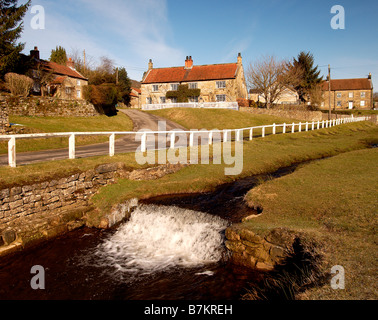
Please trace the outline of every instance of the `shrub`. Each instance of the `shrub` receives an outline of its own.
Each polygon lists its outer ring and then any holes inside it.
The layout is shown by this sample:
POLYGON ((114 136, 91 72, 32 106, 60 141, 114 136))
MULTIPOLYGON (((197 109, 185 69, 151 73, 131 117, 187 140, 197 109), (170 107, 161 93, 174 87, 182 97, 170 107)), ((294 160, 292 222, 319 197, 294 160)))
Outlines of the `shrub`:
POLYGON ((115 106, 118 100, 118 92, 117 88, 115 84, 103 84, 101 85, 91 85, 85 86, 83 91, 84 97, 87 101, 93 104, 99 112, 105 114, 109 115, 114 114, 115 110, 115 106))
POLYGON ((249 101, 248 99, 238 98, 237 101, 239 107, 249 107, 249 101))
POLYGON ((28 96, 31 89, 33 85, 33 80, 27 76, 21 75, 14 73, 6 73, 5 78, 6 84, 12 95, 18 96, 19 95, 26 97, 28 96))

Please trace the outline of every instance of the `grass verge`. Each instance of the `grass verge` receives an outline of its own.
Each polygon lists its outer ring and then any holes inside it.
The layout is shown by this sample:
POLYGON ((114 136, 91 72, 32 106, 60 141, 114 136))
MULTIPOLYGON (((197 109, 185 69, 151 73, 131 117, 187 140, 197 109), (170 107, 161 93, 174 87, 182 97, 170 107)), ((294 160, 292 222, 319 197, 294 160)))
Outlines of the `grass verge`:
POLYGON ((333 290, 327 280, 324 286, 309 289, 299 296, 303 299, 329 299, 334 300, 356 299, 360 300, 377 299, 378 295, 376 262, 378 257, 377 252, 376 238, 377 218, 377 202, 376 197, 378 189, 376 164, 378 160, 378 149, 365 149, 342 154, 306 165, 298 169, 292 174, 263 184, 253 189, 246 195, 245 199, 250 206, 257 206, 263 209, 263 214, 249 222, 245 222, 244 226, 249 228, 255 232, 262 234, 275 227, 284 227, 309 235, 324 247, 326 265, 324 270, 330 274, 332 266, 339 265, 343 266, 345 271, 345 290, 333 290))
MULTIPOLYGON (((252 114, 245 112, 221 109, 202 109, 180 108, 171 108, 169 109, 164 109, 152 111, 149 111, 149 113, 163 117, 175 122, 189 129, 205 129, 209 130, 216 129, 222 130, 223 129, 233 129, 264 125, 270 125, 274 123, 292 123, 294 120, 287 118, 261 114, 261 115, 252 114)), ((299 123, 299 119, 294 121, 299 123)))

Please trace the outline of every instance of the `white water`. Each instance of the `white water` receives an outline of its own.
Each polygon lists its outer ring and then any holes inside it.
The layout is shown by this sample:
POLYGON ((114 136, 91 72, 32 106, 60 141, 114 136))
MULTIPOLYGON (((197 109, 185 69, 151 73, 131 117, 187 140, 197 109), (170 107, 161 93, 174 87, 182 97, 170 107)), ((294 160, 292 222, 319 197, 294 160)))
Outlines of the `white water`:
POLYGON ((223 230, 228 226, 228 222, 220 218, 205 213, 168 206, 140 205, 133 211, 130 220, 118 227, 116 232, 96 248, 97 264, 105 264, 112 267, 121 272, 136 272, 149 273, 162 270, 176 266, 192 267, 219 261, 225 253, 223 244, 224 240, 223 230))

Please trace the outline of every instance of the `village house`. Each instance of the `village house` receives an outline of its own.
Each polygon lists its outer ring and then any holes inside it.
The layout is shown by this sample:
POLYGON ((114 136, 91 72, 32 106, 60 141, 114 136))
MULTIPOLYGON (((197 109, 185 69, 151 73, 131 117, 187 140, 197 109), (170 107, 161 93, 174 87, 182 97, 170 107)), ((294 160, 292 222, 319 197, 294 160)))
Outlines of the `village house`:
MULTIPOLYGON (((276 101, 273 102, 276 104, 288 104, 292 105, 299 104, 299 97, 298 93, 294 90, 290 88, 284 88, 276 101)), ((249 99, 252 100, 256 102, 265 103, 265 99, 264 98, 261 94, 258 89, 250 89, 249 94, 249 99)))
POLYGON ((52 62, 40 59, 38 47, 34 47, 34 50, 30 50, 30 55, 32 66, 31 74, 34 81, 34 85, 32 89, 33 93, 37 94, 53 96, 62 99, 83 99, 83 87, 88 85, 88 80, 75 69, 74 63, 70 57, 65 66, 52 62))
POLYGON ((321 108, 329 109, 329 104, 331 104, 331 109, 373 109, 373 86, 371 78, 371 74, 370 72, 367 78, 349 79, 331 79, 330 88, 329 87, 329 80, 322 82, 323 97, 323 101, 321 105, 321 108))
POLYGON ((158 68, 154 68, 151 59, 149 62, 148 69, 143 78, 141 85, 141 104, 160 104, 175 103, 179 102, 175 96, 174 91, 180 90, 180 85, 187 85, 188 92, 188 96, 184 98, 189 102, 197 103, 206 102, 236 102, 238 98, 248 99, 248 92, 246 86, 241 54, 239 53, 236 63, 231 63, 207 65, 194 65, 193 60, 191 56, 186 56, 185 65, 180 67, 158 68), (190 95, 190 92, 196 92, 197 94, 190 95))

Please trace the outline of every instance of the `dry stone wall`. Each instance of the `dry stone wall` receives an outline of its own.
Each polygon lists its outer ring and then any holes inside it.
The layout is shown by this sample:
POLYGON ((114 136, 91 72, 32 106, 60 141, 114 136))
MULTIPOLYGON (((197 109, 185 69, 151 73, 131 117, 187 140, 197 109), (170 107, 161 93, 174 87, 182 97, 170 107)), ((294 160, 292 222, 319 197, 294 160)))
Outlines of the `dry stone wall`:
POLYGON ((266 114, 274 116, 283 117, 293 119, 308 121, 322 121, 323 119, 322 112, 320 111, 295 110, 274 109, 258 108, 253 108, 241 107, 240 110, 246 112, 248 112, 254 114, 266 114))
POLYGON ((28 97, 0 96, 0 102, 1 106, 8 109, 8 114, 23 116, 53 116, 55 117, 60 116, 65 117, 69 116, 86 117, 91 117, 99 115, 99 113, 94 106, 94 105, 84 100, 69 100, 46 97, 28 97))

